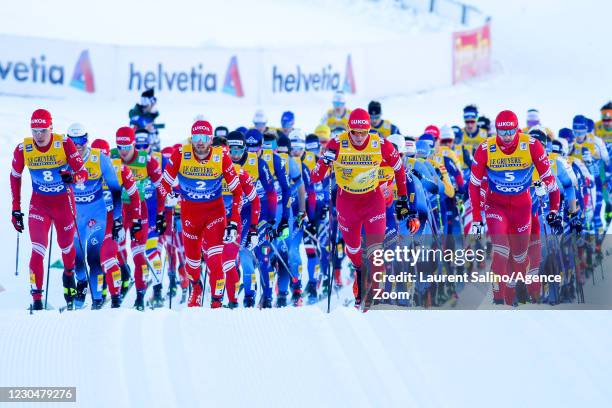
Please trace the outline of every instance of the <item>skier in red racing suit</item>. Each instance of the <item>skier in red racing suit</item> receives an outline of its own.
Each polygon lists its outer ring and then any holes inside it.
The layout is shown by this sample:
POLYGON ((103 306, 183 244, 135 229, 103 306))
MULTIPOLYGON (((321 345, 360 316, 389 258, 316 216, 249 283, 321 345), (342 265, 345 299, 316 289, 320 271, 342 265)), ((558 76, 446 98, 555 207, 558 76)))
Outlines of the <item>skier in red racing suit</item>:
POLYGON ((386 227, 386 211, 385 200, 379 184, 378 172, 381 165, 388 165, 393 169, 397 187, 396 215, 401 221, 409 216, 405 169, 399 154, 390 142, 376 134, 369 133, 370 127, 370 117, 366 111, 360 108, 352 111, 348 123, 349 131, 341 134, 329 141, 325 152, 319 159, 311 174, 311 183, 321 182, 332 164, 338 189, 336 198, 339 227, 345 242, 345 250, 356 270, 356 277, 353 287, 356 307, 360 306, 366 289, 366 300, 370 288, 364 286, 364 276, 369 282, 374 273, 384 270, 384 265, 378 266, 373 265, 371 258, 375 250, 381 249, 386 227), (370 265, 369 276, 362 275, 362 257, 361 236, 362 226, 365 230, 367 256, 370 265))
MULTIPOLYGON (((486 176, 488 183, 484 209, 488 232, 493 244, 493 256, 491 270, 497 275, 510 275, 511 270, 524 276, 530 270, 528 252, 532 223, 530 187, 534 168, 539 172, 542 183, 547 187, 550 203, 550 210, 546 221, 555 229, 559 228, 561 221, 558 213, 560 194, 545 151, 541 143, 528 135, 520 133, 517 116, 513 112, 506 110, 499 113, 496 119, 497 135, 490 137, 476 149, 472 166, 469 194, 473 209, 472 233, 480 237, 483 231, 480 192, 483 177, 486 176)), ((506 283, 493 283, 493 294, 495 304, 515 305, 516 278, 506 283)))

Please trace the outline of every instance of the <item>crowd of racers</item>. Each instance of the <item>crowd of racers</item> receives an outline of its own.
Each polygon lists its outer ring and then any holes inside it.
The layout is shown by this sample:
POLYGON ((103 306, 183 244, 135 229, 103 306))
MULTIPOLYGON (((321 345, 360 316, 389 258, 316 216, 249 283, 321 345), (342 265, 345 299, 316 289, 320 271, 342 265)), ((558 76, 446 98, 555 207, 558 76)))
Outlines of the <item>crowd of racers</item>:
MULTIPOLYGON (((49 244, 49 229, 54 224, 64 267, 62 282, 67 310, 84 307, 89 292, 92 310, 102 308, 107 300, 117 308, 134 285, 136 293, 135 309, 157 308, 174 299, 191 307, 202 307, 209 286, 211 308, 241 306, 268 308, 312 304, 345 285, 352 285, 355 306, 365 308, 372 304, 373 273, 396 274, 400 268, 392 262, 376 267, 370 260, 377 249, 406 245, 426 245, 439 248, 487 247, 493 273, 562 274, 561 284, 509 282, 493 284, 493 302, 499 304, 583 302, 582 284, 602 258, 601 245, 612 216, 611 199, 607 193, 612 174, 612 102, 603 105, 599 122, 578 114, 568 127, 555 132, 542 124, 537 109, 529 109, 522 129, 515 113, 502 110, 492 122, 472 104, 463 109, 463 126, 428 126, 420 136, 403 135, 395 124, 383 118, 381 103, 372 100, 366 109, 348 109, 344 92, 335 92, 331 107, 311 133, 295 127, 295 115, 289 111, 282 114, 279 127, 271 127, 263 110, 255 112, 251 126, 231 130, 197 117, 186 142, 161 148, 155 95, 148 89, 129 114, 130 124, 117 130, 113 148, 106 140, 91 138, 84 126, 75 122, 64 135, 54 133, 51 114, 42 108, 32 113, 32 134, 15 148, 11 176, 13 226, 20 233, 25 227, 21 198, 21 177, 24 167, 29 167, 33 188, 27 220, 33 248, 29 266, 33 310, 43 309, 44 258, 49 244), (350 264, 350 277, 343 273, 343 262, 350 264), (169 284, 164 294, 163 283, 167 272, 169 284)), ((462 286, 420 281, 410 287, 413 297, 402 305, 430 307, 456 301, 462 286)), ((485 262, 462 265, 440 262, 419 265, 428 274, 453 274, 485 269, 485 262)), ((394 284, 386 290, 400 290, 394 284)))

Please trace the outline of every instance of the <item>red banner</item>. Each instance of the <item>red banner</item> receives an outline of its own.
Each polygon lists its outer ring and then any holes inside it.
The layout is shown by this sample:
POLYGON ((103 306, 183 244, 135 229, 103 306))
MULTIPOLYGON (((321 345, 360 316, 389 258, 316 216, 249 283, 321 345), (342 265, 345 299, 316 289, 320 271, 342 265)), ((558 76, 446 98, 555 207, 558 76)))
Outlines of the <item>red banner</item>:
POLYGON ((490 22, 487 23, 481 27, 472 30, 453 33, 453 84, 490 72, 491 56, 491 45, 490 22))

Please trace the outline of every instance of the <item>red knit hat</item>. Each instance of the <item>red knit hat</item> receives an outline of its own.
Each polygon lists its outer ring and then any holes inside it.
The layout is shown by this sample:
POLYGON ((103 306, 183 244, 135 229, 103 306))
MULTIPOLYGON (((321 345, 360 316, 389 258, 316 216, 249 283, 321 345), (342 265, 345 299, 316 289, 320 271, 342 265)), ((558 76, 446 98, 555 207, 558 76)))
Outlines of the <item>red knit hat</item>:
POLYGON ((436 140, 439 139, 440 135, 440 130, 437 126, 433 125, 430 125, 426 127, 424 133, 427 134, 431 134, 436 140))
POLYGON ((370 116, 367 111, 361 108, 357 108, 351 112, 348 122, 348 128, 351 130, 364 130, 369 131, 371 126, 370 116))
POLYGON ((518 119, 515 113, 509 110, 504 110, 499 113, 496 118, 495 125, 496 129, 501 130, 509 130, 518 128, 519 124, 518 119))
POLYGON ((92 142, 91 147, 93 148, 97 148, 101 150, 104 154, 109 155, 110 153, 110 146, 108 142, 106 140, 102 139, 96 139, 92 142))
POLYGON ((194 135, 202 134, 212 136, 213 132, 211 124, 207 121, 203 120, 198 120, 192 125, 191 134, 194 135))
POLYGON ((125 126, 118 129, 116 133, 116 144, 119 145, 124 145, 122 146, 133 144, 135 140, 135 132, 133 128, 125 126))
POLYGON ((31 120, 31 128, 35 129, 38 128, 40 129, 49 128, 52 126, 52 118, 50 112, 44 109, 37 109, 32 113, 31 120))

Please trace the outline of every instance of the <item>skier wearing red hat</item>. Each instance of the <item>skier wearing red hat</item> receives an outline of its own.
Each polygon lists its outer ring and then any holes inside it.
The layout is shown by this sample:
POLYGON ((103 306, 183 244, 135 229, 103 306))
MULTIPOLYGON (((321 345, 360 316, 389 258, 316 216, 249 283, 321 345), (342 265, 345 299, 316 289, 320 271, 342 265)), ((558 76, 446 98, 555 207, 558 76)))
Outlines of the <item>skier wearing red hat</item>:
POLYGON ((30 237, 32 244, 32 251, 29 266, 33 310, 42 310, 42 288, 44 276, 43 263, 48 243, 48 234, 52 222, 57 232, 57 242, 61 249, 65 275, 72 278, 75 266, 75 252, 74 243, 76 210, 74 203, 74 196, 69 185, 75 183, 80 184, 86 181, 88 176, 84 163, 73 142, 64 136, 52 132, 52 116, 47 110, 37 109, 31 116, 32 137, 27 137, 14 149, 10 179, 12 198, 12 222, 16 230, 21 233, 24 228, 23 214, 21 210, 21 177, 25 166, 29 167, 33 190, 30 202, 28 221, 30 237))
POLYGON ((437 142, 439 140, 440 136, 440 130, 437 126, 433 125, 430 125, 426 127, 424 131, 424 134, 429 134, 433 136, 435 141, 437 142))
POLYGON ((329 141, 325 152, 319 159, 311 173, 312 177, 311 182, 316 183, 322 181, 332 164, 338 189, 336 200, 339 227, 345 242, 345 250, 356 269, 356 277, 353 288, 356 306, 360 306, 365 298, 364 306, 367 306, 369 290, 367 284, 375 272, 384 272, 384 266, 374 266, 370 261, 369 277, 362 273, 362 259, 361 236, 362 226, 365 230, 368 259, 374 251, 381 248, 386 228, 386 214, 385 199, 379 186, 378 173, 381 165, 386 164, 393 168, 396 182, 398 198, 395 206, 396 214, 399 220, 407 219, 409 212, 405 170, 399 154, 390 142, 378 135, 369 133, 371 125, 369 114, 359 107, 351 112, 348 122, 348 131, 340 134, 329 141))
MULTIPOLYGON (((101 252, 108 255, 102 262, 102 266, 106 277, 105 281, 111 294, 111 307, 115 308, 120 306, 122 299, 129 288, 129 275, 123 276, 127 264, 123 265, 123 270, 119 264, 118 257, 119 251, 118 242, 123 240, 123 233, 124 227, 123 220, 113 220, 113 204, 111 199, 105 199, 107 202, 107 226, 101 252)), ((126 205, 132 208, 128 211, 136 218, 140 218, 140 198, 136 181, 129 167, 124 164, 120 158, 113 158, 111 161, 119 182, 122 187, 122 198, 124 209, 126 205)), ((97 148, 104 154, 110 157, 110 145, 105 139, 95 139, 92 143, 92 148, 97 148)))
POLYGON ((181 216, 186 262, 186 271, 192 283, 192 290, 188 304, 189 308, 202 306, 203 286, 200 280, 202 251, 204 249, 210 274, 210 284, 212 297, 211 308, 220 307, 224 292, 225 284, 222 262, 224 242, 232 242, 237 238, 243 190, 231 159, 221 146, 212 146, 213 128, 208 121, 198 120, 193 125, 191 131, 191 143, 182 145, 180 149, 175 149, 163 173, 162 186, 164 198, 171 190, 176 178, 181 192, 181 216), (232 195, 232 209, 229 224, 226 220, 226 213, 222 193, 223 179, 232 195))
MULTIPOLYGON (((132 127, 120 127, 116 133, 116 143, 117 147, 111 150, 111 157, 116 163, 120 158, 122 164, 130 169, 135 179, 140 199, 140 211, 138 215, 131 207, 124 206, 123 222, 125 228, 130 230, 131 238, 131 246, 135 269, 134 275, 137 295, 133 308, 144 311, 144 298, 147 287, 148 266, 145 256, 145 247, 147 239, 148 226, 147 207, 144 190, 149 181, 155 185, 158 198, 157 207, 156 227, 161 235, 165 230, 164 205, 160 187, 162 173, 159 163, 145 152, 135 150, 135 133, 132 127)), ((128 279, 130 274, 127 264, 127 254, 125 238, 119 245, 123 287, 128 279)), ((156 276, 155 271, 152 267, 154 284, 161 283, 161 276, 156 276)), ((129 197, 125 193, 123 197, 124 202, 129 202, 129 197)))
MULTIPOLYGON (((181 297, 181 304, 186 300, 187 293, 189 286, 189 280, 185 271, 185 258, 180 220, 181 209, 180 204, 180 193, 175 183, 173 194, 169 195, 166 199, 165 206, 165 215, 167 227, 166 231, 160 238, 160 243, 165 249, 167 254, 169 283, 168 292, 168 297, 175 297, 177 289, 177 271, 180 277, 181 297)), ((176 147, 174 146, 166 146, 161 151, 163 167, 162 171, 165 169, 176 147)))
MULTIPOLYGON (((493 257, 491 269, 496 275, 509 275, 513 271, 525 275, 529 270, 528 250, 531 231, 531 200, 530 189, 534 169, 537 169, 541 182, 547 187, 550 203, 550 210, 546 221, 552 226, 558 227, 560 220, 558 213, 560 193, 546 153, 540 142, 526 134, 520 133, 517 116, 511 111, 506 110, 499 113, 496 119, 497 135, 490 137, 475 150, 469 189, 469 194, 473 209, 472 233, 478 236, 482 235, 483 228, 480 193, 483 177, 487 177, 488 183, 484 209, 488 230, 493 246, 493 257)), ((507 283, 493 284, 494 303, 515 305, 515 280, 507 283)))

